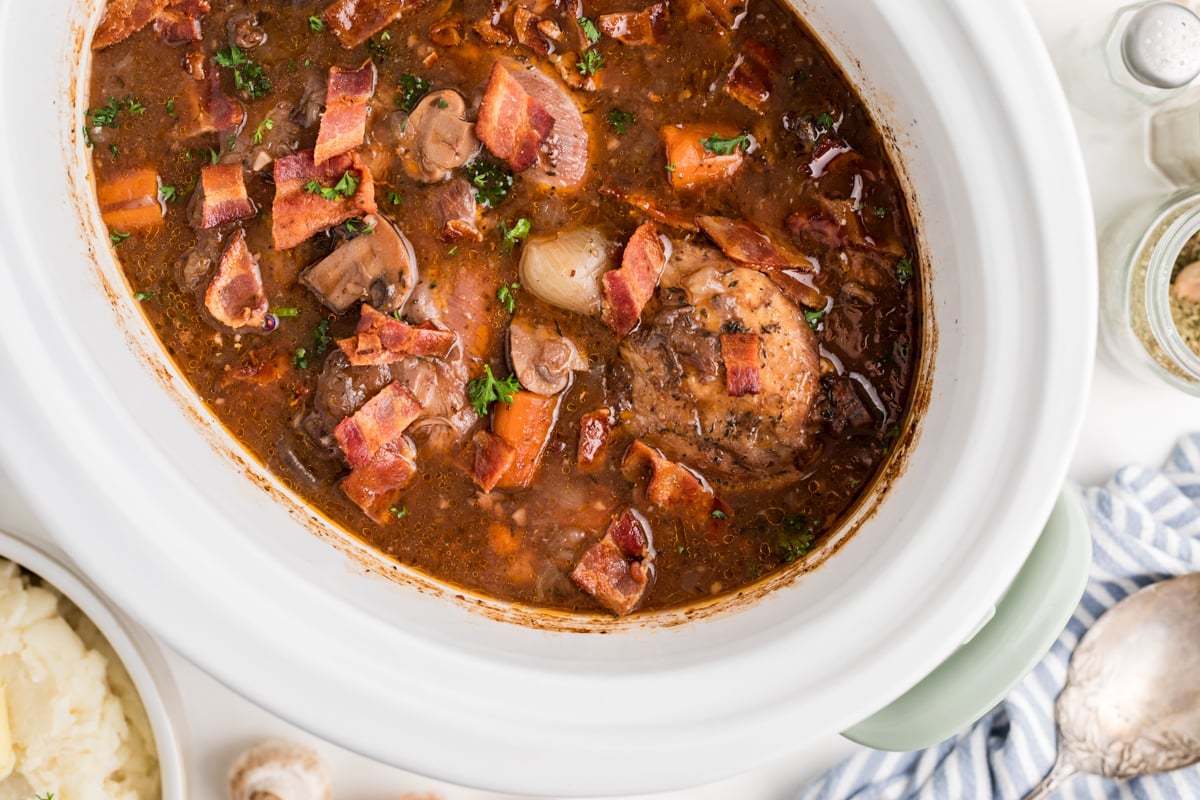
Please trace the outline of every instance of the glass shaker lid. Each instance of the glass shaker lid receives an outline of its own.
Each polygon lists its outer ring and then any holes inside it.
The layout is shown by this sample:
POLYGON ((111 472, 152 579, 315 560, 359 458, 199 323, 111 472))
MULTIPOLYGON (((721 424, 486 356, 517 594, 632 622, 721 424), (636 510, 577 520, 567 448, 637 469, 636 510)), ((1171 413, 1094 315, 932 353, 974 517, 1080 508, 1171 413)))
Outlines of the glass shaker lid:
POLYGON ((1177 88, 1188 84, 1200 74, 1200 18, 1190 9, 1176 2, 1154 2, 1138 10, 1129 21, 1120 45, 1124 63, 1134 78, 1147 85, 1167 89, 1177 88))

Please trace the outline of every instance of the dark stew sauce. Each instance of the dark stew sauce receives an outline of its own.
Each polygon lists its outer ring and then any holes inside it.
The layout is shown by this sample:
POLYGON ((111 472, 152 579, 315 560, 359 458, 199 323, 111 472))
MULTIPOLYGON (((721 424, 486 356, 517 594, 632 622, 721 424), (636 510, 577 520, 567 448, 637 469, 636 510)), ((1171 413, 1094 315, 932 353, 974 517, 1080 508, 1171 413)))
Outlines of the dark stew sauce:
POLYGON ((128 281, 163 345, 221 423, 305 501, 381 552, 440 580, 509 601, 562 610, 621 614, 693 603, 742 588, 806 557, 847 514, 885 461, 905 418, 916 370, 921 319, 915 241, 898 181, 867 109, 799 18, 779 0, 674 0, 649 6, 624 0, 488 2, 484 0, 340 0, 336 3, 135 0, 111 5, 98 31, 86 125, 101 209, 128 281))

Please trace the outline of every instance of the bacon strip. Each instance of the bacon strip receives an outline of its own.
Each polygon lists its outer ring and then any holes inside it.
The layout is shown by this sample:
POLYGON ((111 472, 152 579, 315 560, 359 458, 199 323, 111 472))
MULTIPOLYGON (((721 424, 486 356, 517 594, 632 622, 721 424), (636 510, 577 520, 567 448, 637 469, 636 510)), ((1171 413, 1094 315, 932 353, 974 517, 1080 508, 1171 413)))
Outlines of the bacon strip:
POLYGON ((416 466, 413 458, 415 454, 406 439, 401 438, 397 443, 390 443, 380 448, 367 464, 354 469, 340 484, 342 491, 374 521, 381 525, 386 524, 394 518, 389 511, 398 499, 401 490, 409 484, 416 473, 416 466))
POLYGON ((762 391, 761 374, 762 361, 759 335, 752 333, 722 333, 720 339, 722 356, 726 369, 727 394, 732 397, 739 397, 749 394, 758 394, 762 391))
POLYGON ((178 110, 179 117, 184 125, 185 136, 192 137, 208 133, 220 132, 236 128, 242 124, 245 118, 245 111, 242 105, 226 96, 221 86, 219 70, 213 61, 197 62, 204 67, 195 76, 195 81, 188 83, 178 110))
POLYGON ((394 381, 386 386, 352 415, 342 420, 334 430, 334 434, 351 468, 365 467, 383 446, 397 442, 411 423, 416 420, 423 410, 421 403, 403 384, 394 381))
POLYGON ((723 89, 724 93, 741 103, 751 110, 761 114, 765 111, 769 100, 775 76, 779 71, 782 64, 782 55, 772 47, 756 39, 748 39, 729 72, 723 89))
POLYGON ((471 472, 473 480, 486 493, 492 491, 516 461, 516 450, 498 435, 486 430, 480 430, 475 435, 472 441, 474 453, 471 472))
POLYGON ((622 266, 603 275, 603 299, 602 318, 622 339, 637 325, 642 310, 653 294, 666 261, 665 247, 652 223, 644 223, 634 233, 626 247, 622 257, 622 266))
POLYGON ((354 337, 338 340, 337 343, 353 366, 384 365, 393 363, 411 355, 445 358, 456 343, 458 338, 453 332, 440 330, 429 327, 413 327, 364 303, 354 337))
POLYGON ((621 468, 626 479, 632 482, 638 481, 648 473, 647 498, 652 504, 681 519, 698 522, 710 519, 714 510, 724 510, 724 506, 706 481, 686 466, 669 460, 659 451, 637 439, 630 447, 623 460, 621 468))
POLYGON ((163 10, 167 0, 110 0, 93 38, 92 49, 97 51, 106 48, 122 41, 143 28, 163 10))
POLYGON ((639 605, 653 581, 655 553, 652 548, 648 526, 633 509, 627 509, 610 526, 603 539, 586 552, 571 573, 572 580, 612 613, 623 616, 630 613, 639 605))
POLYGON ((733 261, 748 266, 798 270, 810 272, 814 269, 813 263, 804 255, 788 244, 779 236, 752 222, 716 216, 698 216, 695 221, 708 237, 733 261))
POLYGON ((260 327, 264 324, 268 308, 260 269, 246 243, 244 231, 239 228, 230 239, 222 255, 216 271, 205 293, 205 306, 216 320, 231 328, 260 327))
POLYGON ((142 168, 123 173, 97 185, 97 197, 103 221, 112 230, 124 233, 156 226, 163 221, 163 209, 159 199, 159 177, 154 169, 142 168))
POLYGON ((208 229, 230 221, 254 217, 255 211, 248 197, 241 163, 206 166, 201 169, 200 181, 203 199, 201 207, 201 228, 208 229))
POLYGON ((580 470, 586 472, 596 471, 604 464, 612 426, 611 413, 607 408, 585 414, 581 419, 577 453, 577 462, 580 470))
POLYGON ((348 49, 358 46, 400 17, 405 11, 422 5, 425 0, 337 0, 325 10, 322 16, 343 47, 348 49))
POLYGON ((539 149, 554 127, 555 119, 528 94, 521 83, 498 61, 494 66, 481 103, 476 124, 476 135, 493 155, 504 162, 515 172, 526 170, 537 162, 539 149))
POLYGON ((321 118, 319 133, 314 152, 314 162, 318 167, 335 156, 360 146, 364 142, 368 102, 376 91, 377 71, 373 61, 369 60, 355 70, 345 70, 336 66, 330 68, 327 80, 327 103, 321 118))
POLYGON ((659 207, 654 198, 649 195, 635 192, 628 192, 621 188, 604 185, 599 188, 599 193, 610 197, 640 210, 652 219, 677 229, 689 232, 698 232, 699 228, 694 221, 694 215, 677 209, 659 207))
POLYGON ((599 30, 605 35, 618 40, 627 45, 657 45, 663 42, 667 31, 668 7, 666 2, 658 2, 638 12, 626 12, 602 14, 596 20, 599 30))
POLYGON ((165 43, 173 45, 199 41, 203 38, 201 19, 211 11, 209 0, 169 0, 163 9, 155 18, 153 24, 154 30, 165 43))
POLYGON ((276 190, 272 208, 272 233, 275 250, 284 250, 297 246, 313 235, 352 218, 376 213, 373 179, 370 172, 355 155, 338 155, 318 167, 313 160, 313 150, 304 150, 276 160, 274 164, 274 175, 276 190), (324 187, 333 187, 348 173, 360 181, 352 197, 339 196, 333 200, 324 199, 319 192, 310 192, 306 187, 314 180, 324 187))
POLYGON ((433 209, 437 219, 441 224, 440 241, 451 242, 466 239, 481 241, 483 237, 477 226, 478 211, 475 193, 468 181, 460 177, 453 179, 442 187, 433 198, 433 209))

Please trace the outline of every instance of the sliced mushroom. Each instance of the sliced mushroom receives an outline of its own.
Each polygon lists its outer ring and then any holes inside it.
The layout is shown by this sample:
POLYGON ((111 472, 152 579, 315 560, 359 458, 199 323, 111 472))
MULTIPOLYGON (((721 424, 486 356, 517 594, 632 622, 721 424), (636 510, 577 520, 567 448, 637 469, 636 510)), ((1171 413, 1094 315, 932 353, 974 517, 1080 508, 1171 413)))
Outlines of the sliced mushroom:
POLYGON ((430 183, 446 180, 452 170, 467 163, 480 148, 474 133, 474 125, 464 119, 466 103, 463 97, 455 90, 442 90, 426 95, 412 112, 402 133, 398 150, 407 174, 419 181, 430 183))
POLYGON ((510 324, 508 332, 508 358, 513 371, 523 387, 536 394, 549 396, 564 391, 571 382, 573 370, 587 370, 588 364, 573 342, 547 325, 534 325, 519 319, 514 319, 510 324))
POLYGON ((268 742, 256 746, 239 757, 231 768, 229 780, 231 800, 332 800, 332 784, 327 770, 319 755, 310 749, 287 742, 268 742))
POLYGON ((416 259, 411 243, 395 226, 382 217, 370 216, 363 221, 372 232, 361 234, 342 243, 330 255, 307 268, 299 279, 330 309, 339 314, 345 312, 356 302, 369 300, 374 307, 385 312, 395 311, 403 306, 411 294, 417 278, 416 259))

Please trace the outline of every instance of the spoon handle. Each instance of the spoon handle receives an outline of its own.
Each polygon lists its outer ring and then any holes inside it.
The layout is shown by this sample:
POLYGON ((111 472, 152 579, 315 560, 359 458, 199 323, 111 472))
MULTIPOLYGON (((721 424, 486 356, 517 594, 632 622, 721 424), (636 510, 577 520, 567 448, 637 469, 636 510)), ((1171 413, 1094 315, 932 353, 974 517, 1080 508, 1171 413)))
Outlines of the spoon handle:
POLYGON ((1070 778, 1079 772, 1077 767, 1067 761, 1064 757, 1064 753, 1060 751, 1050 772, 1023 800, 1046 800, 1070 778))

